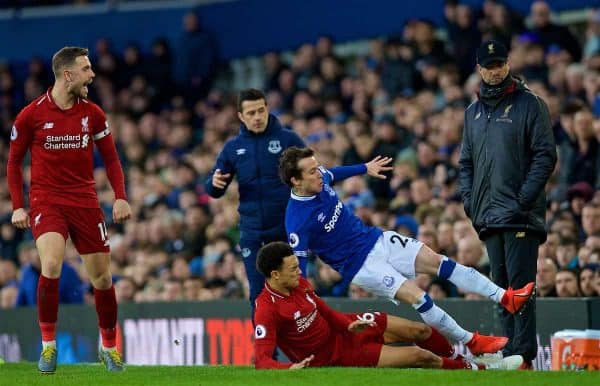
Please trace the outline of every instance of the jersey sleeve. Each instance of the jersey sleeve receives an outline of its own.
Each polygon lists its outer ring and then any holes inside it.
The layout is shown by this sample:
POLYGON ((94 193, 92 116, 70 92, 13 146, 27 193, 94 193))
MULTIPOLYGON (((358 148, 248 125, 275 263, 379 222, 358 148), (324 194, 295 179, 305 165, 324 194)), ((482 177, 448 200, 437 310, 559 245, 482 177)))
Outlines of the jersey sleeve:
POLYGON ((104 113, 97 105, 92 105, 94 109, 92 116, 92 121, 88 123, 91 127, 92 137, 102 157, 105 167, 107 176, 115 194, 115 199, 120 199, 127 200, 124 175, 113 138, 110 132, 109 125, 104 113))
POLYGON ((366 164, 355 164, 357 165, 345 166, 340 166, 329 169, 327 169, 328 173, 332 176, 332 182, 338 182, 357 175, 361 175, 367 173, 367 168, 366 164))
POLYGON ((31 117, 31 108, 27 107, 18 114, 11 131, 10 140, 11 138, 7 168, 7 181, 12 202, 13 210, 19 209, 24 207, 23 185, 22 162, 33 141, 34 133, 34 129, 31 117))
POLYGON ((255 323, 254 345, 255 351, 255 365, 256 369, 286 369, 290 367, 291 363, 283 363, 273 359, 273 354, 277 346, 277 314, 273 308, 277 305, 259 301, 257 301, 254 319, 255 323))
POLYGON ((227 142, 220 154, 218 155, 217 160, 215 165, 209 174, 205 182, 205 190, 211 197, 216 198, 222 197, 230 183, 233 179, 235 175, 235 168, 229 157, 230 145, 231 142, 227 142), (223 189, 217 188, 212 185, 212 180, 214 173, 218 168, 222 174, 230 174, 229 180, 228 180, 226 185, 223 189))
POLYGON ((298 216, 286 216, 286 229, 288 233, 288 242, 294 253, 298 258, 304 260, 308 257, 309 253, 309 246, 310 232, 307 226, 302 226, 301 221, 298 216))

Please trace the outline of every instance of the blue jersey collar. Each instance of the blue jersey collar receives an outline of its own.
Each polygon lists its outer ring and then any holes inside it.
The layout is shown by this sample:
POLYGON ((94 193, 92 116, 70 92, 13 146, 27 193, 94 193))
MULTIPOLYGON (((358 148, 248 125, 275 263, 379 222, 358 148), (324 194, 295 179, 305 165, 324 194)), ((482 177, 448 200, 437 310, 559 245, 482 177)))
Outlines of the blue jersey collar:
POLYGON ((308 196, 299 196, 293 193, 293 191, 291 191, 291 198, 300 201, 308 201, 313 199, 317 196, 316 195, 308 196))

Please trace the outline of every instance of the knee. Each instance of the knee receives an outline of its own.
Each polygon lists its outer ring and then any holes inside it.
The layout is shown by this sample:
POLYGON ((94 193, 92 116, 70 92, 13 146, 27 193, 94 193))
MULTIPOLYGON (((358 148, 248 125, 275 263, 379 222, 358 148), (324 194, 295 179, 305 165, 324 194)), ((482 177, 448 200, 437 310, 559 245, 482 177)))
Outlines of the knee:
POLYGON ((107 289, 111 287, 112 285, 112 276, 109 270, 106 271, 101 273, 93 277, 90 276, 90 280, 94 288, 99 289, 107 289))
POLYGON ((415 367, 428 368, 436 367, 436 364, 438 360, 438 357, 430 351, 416 347, 415 346, 413 356, 415 363, 415 367))
POLYGON ((414 341, 419 342, 421 342, 426 340, 430 337, 432 332, 431 327, 423 323, 419 323, 414 327, 413 331, 414 341))
POLYGON ((57 278, 60 276, 62 265, 61 259, 57 259, 49 257, 45 257, 45 258, 41 260, 42 274, 49 278, 57 278))

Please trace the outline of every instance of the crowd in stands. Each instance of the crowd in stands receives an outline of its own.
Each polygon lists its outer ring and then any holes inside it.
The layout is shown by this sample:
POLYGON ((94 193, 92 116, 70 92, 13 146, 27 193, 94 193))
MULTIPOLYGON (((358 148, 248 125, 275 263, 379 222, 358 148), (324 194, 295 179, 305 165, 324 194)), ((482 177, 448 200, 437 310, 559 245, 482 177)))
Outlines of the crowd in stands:
MULTIPOLYGON (((495 38, 509 45, 511 72, 527 81, 528 87, 543 98, 549 107, 560 160, 547 187, 548 240, 540 247, 537 269, 538 297, 599 296, 600 286, 600 12, 590 12, 582 34, 552 22, 548 4, 535 1, 528 16, 517 14, 498 1, 487 0, 480 10, 449 0, 444 9, 446 24, 436 26, 426 20, 412 20, 399 27, 400 34, 370 41, 368 55, 338 57, 333 40, 326 35, 298 47, 289 62, 279 51, 263 55, 263 87, 271 112, 315 149, 324 167, 365 162, 377 155, 394 157, 394 169, 387 180, 353 177, 336 186, 342 198, 365 222, 421 239, 433 249, 488 274, 487 254, 463 209, 457 190, 458 161, 465 108, 477 95, 480 79, 475 70, 475 51, 482 40, 495 38)), ((148 54, 131 45, 122 52, 113 52, 109 41, 101 40, 90 50, 95 76, 91 98, 106 111, 124 169, 133 218, 121 227, 110 222, 113 195, 104 170, 99 163, 94 175, 99 198, 108 221, 118 302, 136 302, 246 298, 248 289, 238 242, 237 186, 228 190, 224 199, 212 200, 203 190, 203 183, 225 141, 239 131, 235 102, 237 90, 214 87, 216 60, 210 41, 201 33, 189 14, 181 46, 170 48, 166 40, 157 40, 148 54), (196 55, 204 55, 202 64, 196 55)), ((29 304, 27 280, 40 264, 30 232, 20 233, 10 223, 12 209, 4 170, 0 169, 0 308, 29 304)), ((25 72, 8 64, 0 64, 0 161, 6 166, 11 126, 18 111, 46 90, 54 81, 46 59, 32 58, 25 72)), ((366 297, 370 295, 357 287, 337 288, 338 273, 314 257, 306 273, 322 296, 366 297)), ((64 268, 76 282, 60 296, 63 302, 93 302, 89 283, 76 250, 69 243, 64 268)), ((450 283, 421 274, 416 280, 435 299, 453 297, 478 298, 474 294, 458 292, 450 283)))

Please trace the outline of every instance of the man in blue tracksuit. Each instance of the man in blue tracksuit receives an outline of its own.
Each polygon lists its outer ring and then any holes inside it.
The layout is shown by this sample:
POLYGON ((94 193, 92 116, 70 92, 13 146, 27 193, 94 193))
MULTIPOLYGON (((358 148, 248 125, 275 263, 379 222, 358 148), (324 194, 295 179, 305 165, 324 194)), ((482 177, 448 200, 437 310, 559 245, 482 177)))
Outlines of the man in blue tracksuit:
POLYGON ((256 270, 256 255, 261 246, 272 241, 287 241, 284 222, 285 212, 289 196, 289 189, 280 179, 278 173, 280 155, 291 146, 304 147, 303 141, 292 131, 283 128, 277 119, 269 113, 264 94, 252 88, 239 93, 237 105, 239 118, 242 122, 239 134, 225 144, 205 184, 206 190, 211 197, 218 198, 222 196, 236 174, 239 186, 240 246, 250 287, 250 300, 253 311, 255 299, 264 286, 264 277, 256 270))

